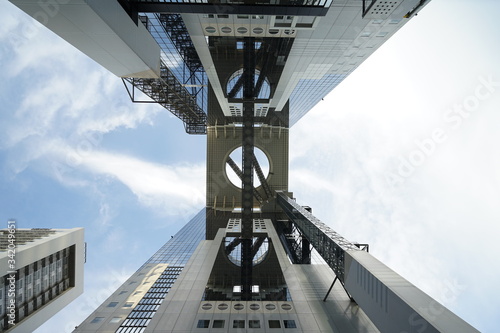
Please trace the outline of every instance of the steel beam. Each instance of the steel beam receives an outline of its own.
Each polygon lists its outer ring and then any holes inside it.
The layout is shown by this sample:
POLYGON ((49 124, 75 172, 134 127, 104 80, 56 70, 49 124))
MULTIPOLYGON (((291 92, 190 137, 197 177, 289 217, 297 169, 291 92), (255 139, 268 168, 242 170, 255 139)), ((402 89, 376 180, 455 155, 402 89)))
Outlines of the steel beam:
POLYGON ((344 282, 345 268, 345 252, 349 250, 356 251, 360 250, 357 246, 344 238, 330 228, 297 203, 282 192, 278 192, 277 198, 277 202, 292 222, 296 224, 303 236, 307 238, 310 243, 337 275, 341 282, 344 282))
POLYGON ((277 196, 277 201, 287 215, 300 229, 303 234, 333 270, 347 292, 381 332, 424 332, 428 333, 449 332, 479 332, 473 327, 378 260, 369 253, 360 249, 357 245, 346 240, 283 193, 279 192, 277 196))
POLYGON ((273 195, 261 168, 255 155, 253 155, 254 170, 256 171, 257 175, 266 195, 266 200, 272 197, 273 195))
POLYGON ((252 285, 252 268, 253 262, 252 251, 253 229, 253 194, 254 136, 254 108, 255 66, 255 42, 253 37, 245 37, 244 41, 243 82, 243 114, 242 149, 242 170, 243 174, 242 189, 242 266, 241 274, 242 288, 242 300, 246 301, 252 299, 251 287, 252 285))
POLYGON ((171 2, 145 1, 137 1, 135 4, 135 10, 139 13, 178 13, 207 14, 229 14, 274 15, 301 16, 325 16, 328 11, 328 7, 303 5, 274 5, 228 4, 216 3, 218 4, 183 2, 171 2))
MULTIPOLYGON (((230 166, 240 179, 241 180, 243 181, 243 174, 241 170, 231 157, 228 157, 228 158, 226 163, 230 166)), ((254 186, 253 190, 253 194, 256 199, 261 203, 263 202, 263 198, 262 197, 256 189, 254 186)))
POLYGON ((186 132, 190 134, 206 134, 207 118, 206 114, 198 105, 195 99, 183 85, 168 68, 162 61, 161 66, 161 77, 158 79, 132 78, 124 78, 122 79, 132 101, 135 102, 148 102, 136 100, 134 88, 141 91, 155 102, 161 105, 183 121, 185 125, 186 132), (132 86, 132 91, 129 90, 125 82, 129 82, 132 86))

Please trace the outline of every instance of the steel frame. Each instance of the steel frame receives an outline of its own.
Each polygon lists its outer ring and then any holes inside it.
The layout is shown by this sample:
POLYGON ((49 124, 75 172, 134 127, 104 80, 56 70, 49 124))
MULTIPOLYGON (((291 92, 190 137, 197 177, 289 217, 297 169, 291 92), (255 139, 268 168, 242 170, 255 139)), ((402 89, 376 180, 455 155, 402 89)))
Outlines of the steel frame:
POLYGON ((345 239, 326 225, 297 203, 282 192, 277 192, 277 202, 286 214, 290 220, 296 224, 303 236, 307 238, 310 243, 332 269, 341 282, 344 283, 345 269, 345 252, 353 250, 360 251, 359 247, 345 239))
POLYGON ((157 103, 163 106, 173 114, 184 122, 186 132, 190 134, 206 134, 207 118, 206 114, 198 105, 195 99, 162 61, 160 70, 161 74, 160 79, 130 78, 121 78, 132 101, 138 103, 157 103), (136 100, 135 88, 137 89, 152 99, 152 101, 136 100), (131 91, 125 82, 128 82, 133 86, 131 91))

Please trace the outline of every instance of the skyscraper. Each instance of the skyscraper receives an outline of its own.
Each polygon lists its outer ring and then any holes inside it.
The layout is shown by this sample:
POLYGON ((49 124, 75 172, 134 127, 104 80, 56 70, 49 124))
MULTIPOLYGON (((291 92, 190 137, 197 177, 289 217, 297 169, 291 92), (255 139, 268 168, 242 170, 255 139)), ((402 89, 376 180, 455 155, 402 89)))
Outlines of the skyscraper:
POLYGON ((85 258, 85 246, 83 238, 83 228, 65 229, 15 229, 15 221, 10 221, 8 229, 0 230, 0 277, 0 327, 2 332, 29 332, 34 330, 56 313, 80 295, 83 291, 83 266, 85 258))
POLYGON ((368 254, 366 245, 351 243, 333 231, 293 200, 288 188, 288 129, 350 73, 379 46, 422 8, 426 1, 306 1, 246 2, 92 1, 44 6, 28 1, 12 1, 115 74, 123 78, 132 99, 137 102, 145 95, 168 109, 182 120, 188 134, 207 134, 207 206, 177 235, 143 266, 78 328, 77 332, 139 332, 226 331, 241 329, 256 331, 373 331, 396 332, 417 330, 438 331, 475 331, 471 327, 368 254))

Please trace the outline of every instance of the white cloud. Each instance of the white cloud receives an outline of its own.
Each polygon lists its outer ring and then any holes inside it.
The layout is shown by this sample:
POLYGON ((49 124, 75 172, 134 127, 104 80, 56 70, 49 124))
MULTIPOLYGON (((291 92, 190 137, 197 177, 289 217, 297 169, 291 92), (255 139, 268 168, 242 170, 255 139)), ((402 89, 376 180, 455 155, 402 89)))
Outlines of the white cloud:
POLYGON ((112 176, 127 186, 137 197, 142 204, 169 215, 188 214, 197 210, 204 205, 205 197, 205 164, 195 165, 176 165, 172 166, 156 164, 143 161, 133 157, 103 152, 94 152, 82 160, 82 166, 96 173, 112 176))

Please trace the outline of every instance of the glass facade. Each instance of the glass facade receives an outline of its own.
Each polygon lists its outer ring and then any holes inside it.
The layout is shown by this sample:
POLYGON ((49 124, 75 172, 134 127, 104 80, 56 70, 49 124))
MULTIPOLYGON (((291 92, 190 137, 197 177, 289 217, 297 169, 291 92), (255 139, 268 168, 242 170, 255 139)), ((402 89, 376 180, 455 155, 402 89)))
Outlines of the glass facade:
POLYGON ((290 97, 290 127, 294 124, 301 118, 338 85, 344 78, 348 76, 352 70, 343 74, 327 74, 321 79, 303 79, 298 82, 290 97))
POLYGON ((200 242, 205 239, 205 227, 206 219, 205 208, 199 211, 193 218, 149 259, 141 268, 141 269, 148 264, 153 263, 167 263, 173 266, 183 267, 187 262, 200 242))
POLYGON ((161 19, 163 14, 153 13, 142 13, 141 20, 161 48, 161 60, 166 66, 184 86, 188 90, 191 95, 195 97, 198 105, 206 114, 207 110, 207 78, 203 67, 194 70, 186 51, 181 45, 190 45, 185 42, 176 44, 176 38, 184 42, 186 32, 181 31, 183 26, 175 26, 175 34, 167 28, 166 22, 171 22, 165 18, 161 19), (168 29, 171 33, 166 32, 168 29))

